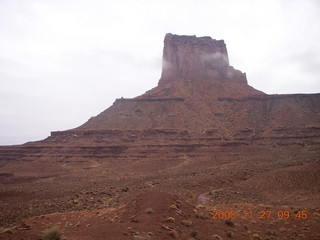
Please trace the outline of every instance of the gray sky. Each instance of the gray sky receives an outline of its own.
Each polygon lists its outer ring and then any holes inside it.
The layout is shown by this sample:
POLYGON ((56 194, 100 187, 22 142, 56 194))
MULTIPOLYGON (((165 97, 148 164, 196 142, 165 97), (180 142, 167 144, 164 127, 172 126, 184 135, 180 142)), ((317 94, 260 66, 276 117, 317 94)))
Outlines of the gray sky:
POLYGON ((320 0, 226 0, 222 1, 188 0, 116 0, 0 0, 0 145, 15 144, 42 139, 50 135, 50 131, 65 130, 78 126, 107 108, 119 97, 135 97, 156 86, 161 74, 161 63, 164 35, 168 33, 187 35, 210 36, 215 39, 224 39, 227 45, 231 65, 247 74, 249 85, 270 94, 279 93, 320 93, 320 0))

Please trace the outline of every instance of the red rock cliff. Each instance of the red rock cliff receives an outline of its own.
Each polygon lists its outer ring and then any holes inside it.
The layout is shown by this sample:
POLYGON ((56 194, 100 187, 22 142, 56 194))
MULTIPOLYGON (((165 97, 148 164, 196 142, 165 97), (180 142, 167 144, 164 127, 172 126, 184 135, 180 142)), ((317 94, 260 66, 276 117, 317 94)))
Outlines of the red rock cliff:
POLYGON ((210 37, 182 36, 167 33, 165 37, 164 42, 162 73, 159 85, 162 85, 174 81, 178 79, 182 80, 199 79, 228 80, 233 80, 247 84, 246 75, 230 66, 226 46, 223 40, 215 40, 210 37))

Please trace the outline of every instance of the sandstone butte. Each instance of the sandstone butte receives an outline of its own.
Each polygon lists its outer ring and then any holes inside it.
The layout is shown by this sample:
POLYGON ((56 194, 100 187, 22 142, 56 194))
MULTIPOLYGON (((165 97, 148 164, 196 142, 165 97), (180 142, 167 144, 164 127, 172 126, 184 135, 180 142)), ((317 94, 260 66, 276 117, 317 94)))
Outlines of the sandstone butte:
MULTIPOLYGON (((111 207, 118 207, 131 201, 134 196, 151 190, 177 194, 181 199, 195 204, 200 203, 209 208, 221 204, 253 204, 252 209, 260 210, 258 206, 291 206, 292 212, 297 206, 316 212, 319 220, 320 184, 320 94, 290 94, 268 95, 248 85, 246 75, 230 66, 226 45, 223 40, 215 40, 210 37, 182 36, 166 34, 164 42, 162 72, 158 86, 137 97, 116 99, 113 105, 77 128, 69 130, 52 132, 50 136, 43 140, 15 146, 0 146, 0 200, 3 204, 1 222, 2 226, 9 226, 29 217, 56 212, 111 207), (93 198, 92 202, 87 201, 87 197, 93 198)), ((305 236, 319 236, 319 234, 309 229, 305 236)), ((125 237, 118 239, 133 239, 130 234, 125 237)), ((167 239, 159 233, 158 239, 167 239)), ((249 239, 244 237, 239 235, 237 239, 249 239)), ((184 237, 182 229, 179 234, 184 237)), ((313 222, 307 222, 312 226, 313 222)))

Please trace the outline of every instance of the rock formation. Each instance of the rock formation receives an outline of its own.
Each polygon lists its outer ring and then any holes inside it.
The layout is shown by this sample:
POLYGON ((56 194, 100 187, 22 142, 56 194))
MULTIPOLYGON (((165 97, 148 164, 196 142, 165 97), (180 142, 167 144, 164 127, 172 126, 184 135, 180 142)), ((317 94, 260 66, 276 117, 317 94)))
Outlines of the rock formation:
POLYGON ((182 80, 186 81, 191 80, 193 81, 201 79, 210 79, 223 81, 224 80, 233 80, 238 81, 243 84, 247 83, 245 74, 233 69, 229 64, 229 61, 226 46, 223 40, 214 40, 210 37, 202 37, 198 38, 195 36, 179 36, 168 33, 165 37, 164 43, 162 73, 159 85, 169 83, 173 81, 182 80))
POLYGON ((67 174, 80 174, 86 168, 101 174, 100 168, 94 167, 102 165, 115 166, 120 171, 129 167, 137 172, 143 170, 146 163, 151 164, 150 171, 169 168, 188 160, 188 167, 196 167, 233 161, 241 159, 263 161, 263 166, 277 164, 274 160, 275 153, 280 162, 290 158, 296 161, 312 160, 319 156, 320 128, 320 94, 267 95, 249 86, 245 74, 230 66, 225 42, 214 40, 209 37, 181 36, 166 34, 164 44, 162 74, 158 86, 142 95, 132 99, 117 99, 112 106, 79 127, 71 130, 54 132, 45 140, 12 147, 0 147, 0 180, 9 181, 17 177, 57 176, 67 174))
POLYGON ((164 41, 163 60, 161 78, 157 87, 136 98, 130 99, 117 99, 112 107, 103 112, 75 130, 98 130, 121 129, 125 130, 162 129, 178 129, 196 132, 201 132, 208 128, 219 126, 223 127, 218 131, 222 131, 229 129, 227 115, 224 111, 226 101, 222 101, 218 98, 228 98, 256 96, 263 96, 266 94, 254 89, 247 84, 246 75, 230 66, 228 58, 226 46, 223 40, 218 41, 208 37, 182 36, 167 34, 164 41), (220 114, 220 117, 216 117, 215 114, 220 114), (221 118, 221 114, 225 116, 221 118))

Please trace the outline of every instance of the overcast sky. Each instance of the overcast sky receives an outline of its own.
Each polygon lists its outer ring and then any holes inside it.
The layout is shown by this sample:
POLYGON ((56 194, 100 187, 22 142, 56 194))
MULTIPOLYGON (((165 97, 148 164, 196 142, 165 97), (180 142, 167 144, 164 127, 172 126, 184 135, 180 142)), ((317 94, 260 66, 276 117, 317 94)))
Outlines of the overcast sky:
POLYGON ((50 135, 50 131, 65 130, 78 126, 112 105, 116 98, 137 96, 156 86, 161 74, 161 63, 164 35, 168 33, 186 35, 209 36, 215 39, 225 39, 231 65, 246 73, 250 85, 269 94, 282 93, 320 93, 320 1, 316 0, 222 0, 163 0, 159 1, 143 0, 0 0, 0 145, 15 144, 42 139, 50 135))

